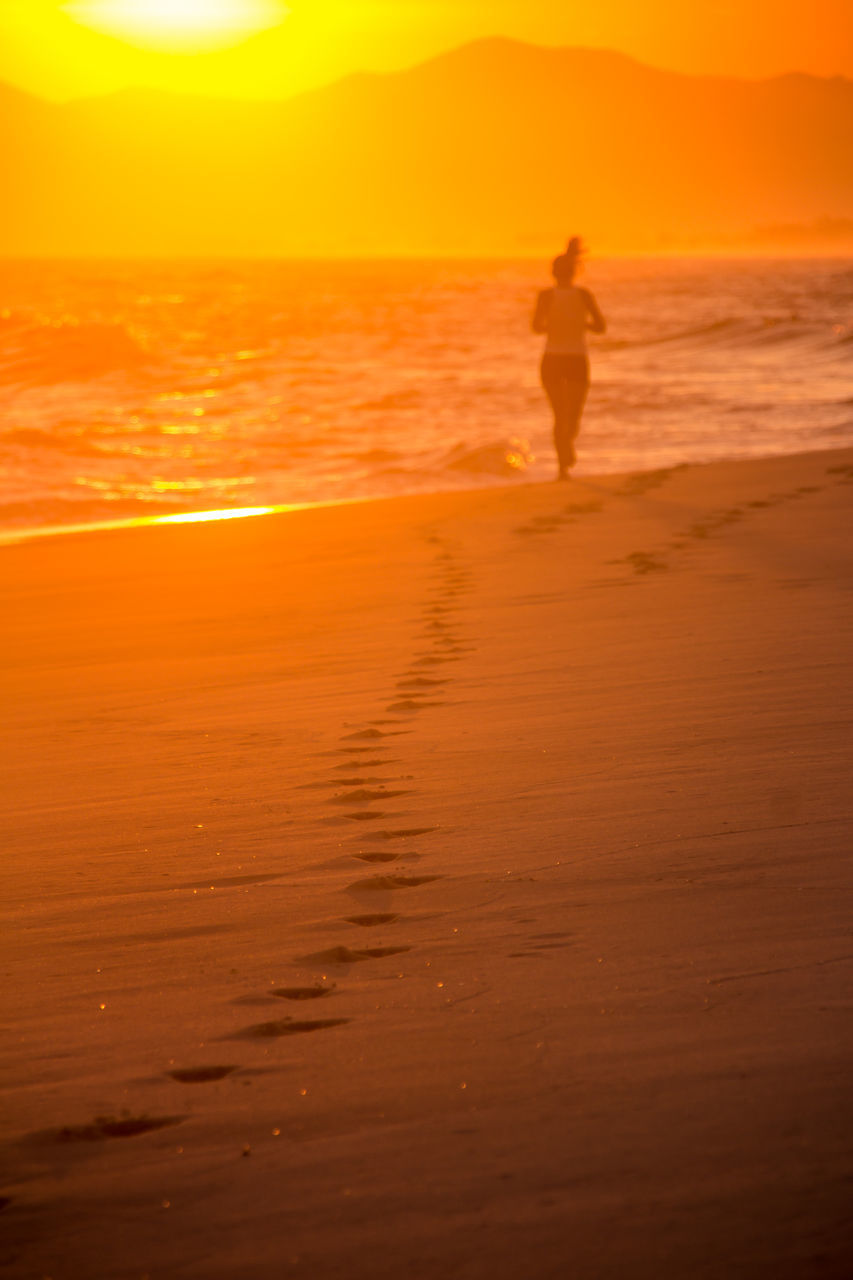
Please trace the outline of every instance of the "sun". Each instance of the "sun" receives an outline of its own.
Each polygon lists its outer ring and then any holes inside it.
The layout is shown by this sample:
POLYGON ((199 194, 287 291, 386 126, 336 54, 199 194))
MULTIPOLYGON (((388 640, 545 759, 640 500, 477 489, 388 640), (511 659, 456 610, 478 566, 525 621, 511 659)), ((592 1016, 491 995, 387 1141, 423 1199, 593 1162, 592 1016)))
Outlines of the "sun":
POLYGON ((258 32, 277 26, 287 17, 289 10, 283 0, 68 0, 61 7, 75 21, 139 47, 174 53, 199 53, 230 46, 258 32))

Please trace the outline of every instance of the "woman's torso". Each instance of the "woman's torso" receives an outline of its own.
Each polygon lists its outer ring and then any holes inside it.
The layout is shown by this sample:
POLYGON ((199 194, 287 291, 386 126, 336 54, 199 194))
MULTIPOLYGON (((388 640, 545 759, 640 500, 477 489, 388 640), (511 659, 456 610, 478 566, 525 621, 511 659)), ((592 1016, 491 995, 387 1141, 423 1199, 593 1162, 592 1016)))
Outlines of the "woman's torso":
POLYGON ((547 340, 545 350, 547 354, 564 355, 586 355, 587 307, 585 291, 576 286, 561 287, 557 286, 550 290, 551 297, 547 317, 547 340))

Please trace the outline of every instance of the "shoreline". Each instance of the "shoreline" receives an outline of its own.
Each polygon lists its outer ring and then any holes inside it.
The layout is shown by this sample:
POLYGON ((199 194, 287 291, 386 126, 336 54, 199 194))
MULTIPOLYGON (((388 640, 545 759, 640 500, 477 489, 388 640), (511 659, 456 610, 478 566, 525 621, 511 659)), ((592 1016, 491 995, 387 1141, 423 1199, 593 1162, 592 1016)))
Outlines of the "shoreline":
MULTIPOLYGON (((511 493, 527 488, 549 488, 554 482, 543 480, 521 480, 511 485, 502 478, 494 483, 465 488, 458 487, 379 494, 312 501, 191 511, 155 516, 138 516, 78 523, 25 526, 5 529, 0 525, 0 548, 38 539, 143 528, 167 527, 177 525, 209 523, 299 512, 419 498, 426 499, 443 495, 475 495, 496 490, 511 493)), ((846 454, 851 445, 830 448, 758 455, 753 457, 729 457, 675 463, 661 467, 574 475, 564 488, 604 481, 625 480, 630 477, 680 470, 820 455, 846 454)))
POLYGON ((0 1198, 7 1274, 212 1280, 398 1280, 402 1276, 511 1280, 579 1274, 587 1280, 840 1280, 850 1274, 848 1084, 851 1058, 850 823, 853 448, 547 483, 412 495, 291 511, 290 518, 161 523, 156 535, 21 539, 1 557, 8 758, 2 779, 6 839, 0 889, 16 927, 4 939, 7 1051, 0 1076, 0 1198))

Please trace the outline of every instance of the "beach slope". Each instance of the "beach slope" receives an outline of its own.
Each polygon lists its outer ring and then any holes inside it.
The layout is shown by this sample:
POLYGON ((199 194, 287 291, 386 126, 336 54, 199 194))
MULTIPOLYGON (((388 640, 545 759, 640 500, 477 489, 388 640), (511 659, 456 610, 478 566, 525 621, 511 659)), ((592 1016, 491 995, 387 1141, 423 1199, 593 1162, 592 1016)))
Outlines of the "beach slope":
POLYGON ((4 698, 3 987, 1 1263, 10 1277, 399 1280, 403 1278, 836 1278, 851 1275, 851 921, 850 781, 853 450, 571 482, 398 499, 250 519, 58 536, 0 548, 4 698))

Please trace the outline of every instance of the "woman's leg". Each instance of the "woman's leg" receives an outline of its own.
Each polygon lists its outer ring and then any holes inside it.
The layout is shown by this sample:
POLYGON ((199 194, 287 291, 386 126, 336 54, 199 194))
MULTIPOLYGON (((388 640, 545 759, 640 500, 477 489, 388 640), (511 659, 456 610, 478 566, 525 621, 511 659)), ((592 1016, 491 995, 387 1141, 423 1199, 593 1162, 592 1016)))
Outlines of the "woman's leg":
POLYGON ((571 459, 569 465, 573 465, 576 460, 574 444, 580 429, 581 420, 589 387, 589 378, 588 365, 585 359, 577 358, 567 373, 566 379, 565 404, 564 451, 571 459))
POLYGON ((561 474, 567 472, 574 460, 571 405, 571 397, 561 357, 546 354, 542 359, 541 372, 542 383, 552 407, 554 418, 554 442, 561 474))
POLYGON ((589 384, 588 362, 584 356, 563 356, 546 354, 543 358, 541 372, 542 382, 554 412, 554 440, 561 474, 565 474, 576 461, 574 443, 578 433, 589 384))

